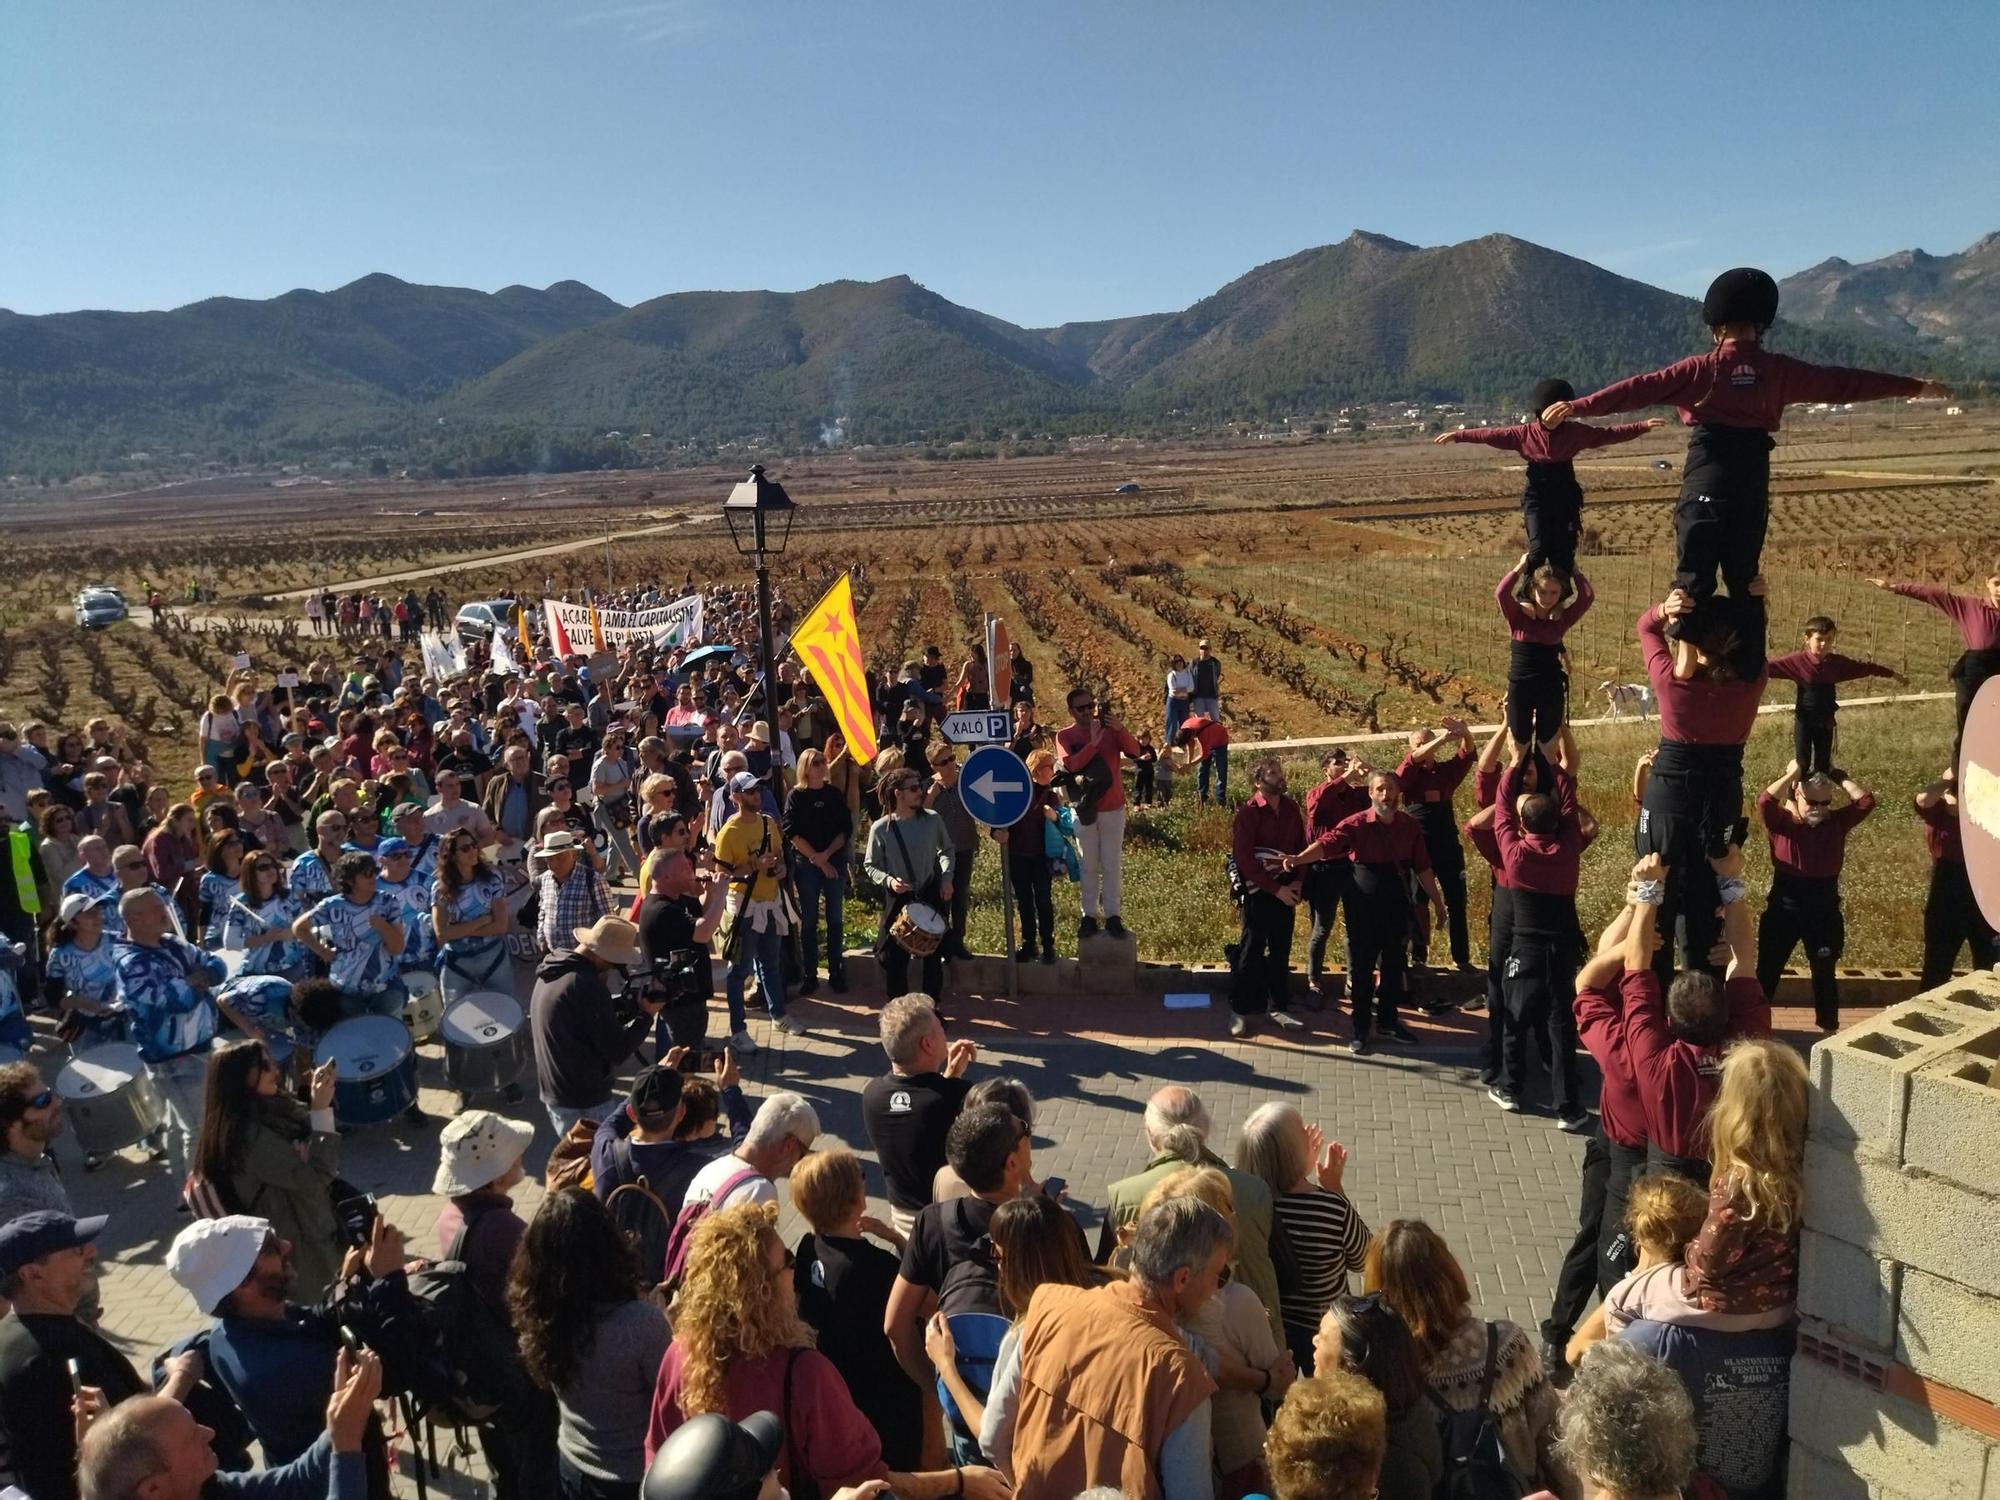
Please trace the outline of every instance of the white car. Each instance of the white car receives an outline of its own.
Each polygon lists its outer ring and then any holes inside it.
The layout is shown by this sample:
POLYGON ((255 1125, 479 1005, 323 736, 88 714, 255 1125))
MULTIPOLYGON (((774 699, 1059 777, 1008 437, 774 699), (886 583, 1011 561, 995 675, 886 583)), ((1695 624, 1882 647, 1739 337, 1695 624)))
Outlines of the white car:
POLYGON ((114 588, 104 585, 87 585, 74 597, 73 604, 77 626, 85 628, 101 628, 127 618, 128 607, 121 593, 114 588))
POLYGON ((488 641, 497 632, 510 629, 516 605, 513 600, 499 599, 467 603, 461 606, 455 618, 455 628, 458 639, 467 644, 488 641))

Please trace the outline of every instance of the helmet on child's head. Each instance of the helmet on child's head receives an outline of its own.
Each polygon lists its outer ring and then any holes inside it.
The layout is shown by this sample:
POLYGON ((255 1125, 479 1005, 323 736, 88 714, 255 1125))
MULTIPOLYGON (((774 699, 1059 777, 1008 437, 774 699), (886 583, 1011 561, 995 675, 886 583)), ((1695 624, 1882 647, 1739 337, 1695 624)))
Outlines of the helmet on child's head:
POLYGON ((1531 414, 1538 415, 1557 401, 1575 401, 1575 391, 1570 382, 1557 378, 1547 378, 1538 382, 1533 389, 1529 406, 1531 414))
POLYGON ((1723 272, 1710 284, 1703 301, 1703 322, 1711 327, 1732 324, 1751 324, 1766 328, 1775 322, 1779 301, 1779 287, 1768 273, 1756 268, 1740 267, 1723 272))

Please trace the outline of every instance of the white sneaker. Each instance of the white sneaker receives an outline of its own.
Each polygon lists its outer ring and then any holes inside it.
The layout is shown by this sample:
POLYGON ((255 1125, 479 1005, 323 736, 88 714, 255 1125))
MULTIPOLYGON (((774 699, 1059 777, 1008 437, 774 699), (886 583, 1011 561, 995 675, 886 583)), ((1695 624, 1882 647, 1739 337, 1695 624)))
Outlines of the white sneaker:
POLYGON ((728 1043, 731 1049, 739 1055, 748 1055, 757 1051, 757 1045, 747 1029, 739 1029, 732 1034, 728 1043))
POLYGON ((1247 1019, 1239 1013, 1231 1016, 1229 1024, 1229 1033, 1232 1037, 1239 1038, 1246 1036, 1250 1028, 1247 1019))
POLYGON ((1270 1019, 1276 1024, 1283 1029, 1296 1031, 1304 1029, 1304 1022, 1287 1010, 1283 1009, 1276 1009, 1268 1012, 1270 1019))
POLYGON ((805 1033, 805 1026, 787 1013, 771 1022, 775 1030, 788 1035, 799 1035, 805 1033))

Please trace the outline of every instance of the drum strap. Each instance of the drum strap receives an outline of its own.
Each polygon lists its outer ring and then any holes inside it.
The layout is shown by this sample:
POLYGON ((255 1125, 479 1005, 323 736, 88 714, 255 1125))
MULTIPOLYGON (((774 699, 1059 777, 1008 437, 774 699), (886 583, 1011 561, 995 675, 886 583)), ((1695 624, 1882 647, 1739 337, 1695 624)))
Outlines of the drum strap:
POLYGON ((923 898, 932 893, 940 878, 934 873, 927 879, 920 880, 897 820, 893 816, 888 820, 891 833, 897 845, 912 890, 905 901, 923 898))

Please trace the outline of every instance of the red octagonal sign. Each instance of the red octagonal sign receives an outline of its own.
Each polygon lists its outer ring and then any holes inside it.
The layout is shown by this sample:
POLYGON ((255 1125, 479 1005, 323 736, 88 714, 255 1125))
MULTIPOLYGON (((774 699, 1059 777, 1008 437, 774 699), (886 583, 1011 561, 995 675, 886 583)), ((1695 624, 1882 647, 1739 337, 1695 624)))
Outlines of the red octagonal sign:
POLYGON ((1965 723, 1957 773, 1960 829, 1969 881, 1986 922, 2000 928, 2000 676, 1987 680, 1978 691, 1965 723))

